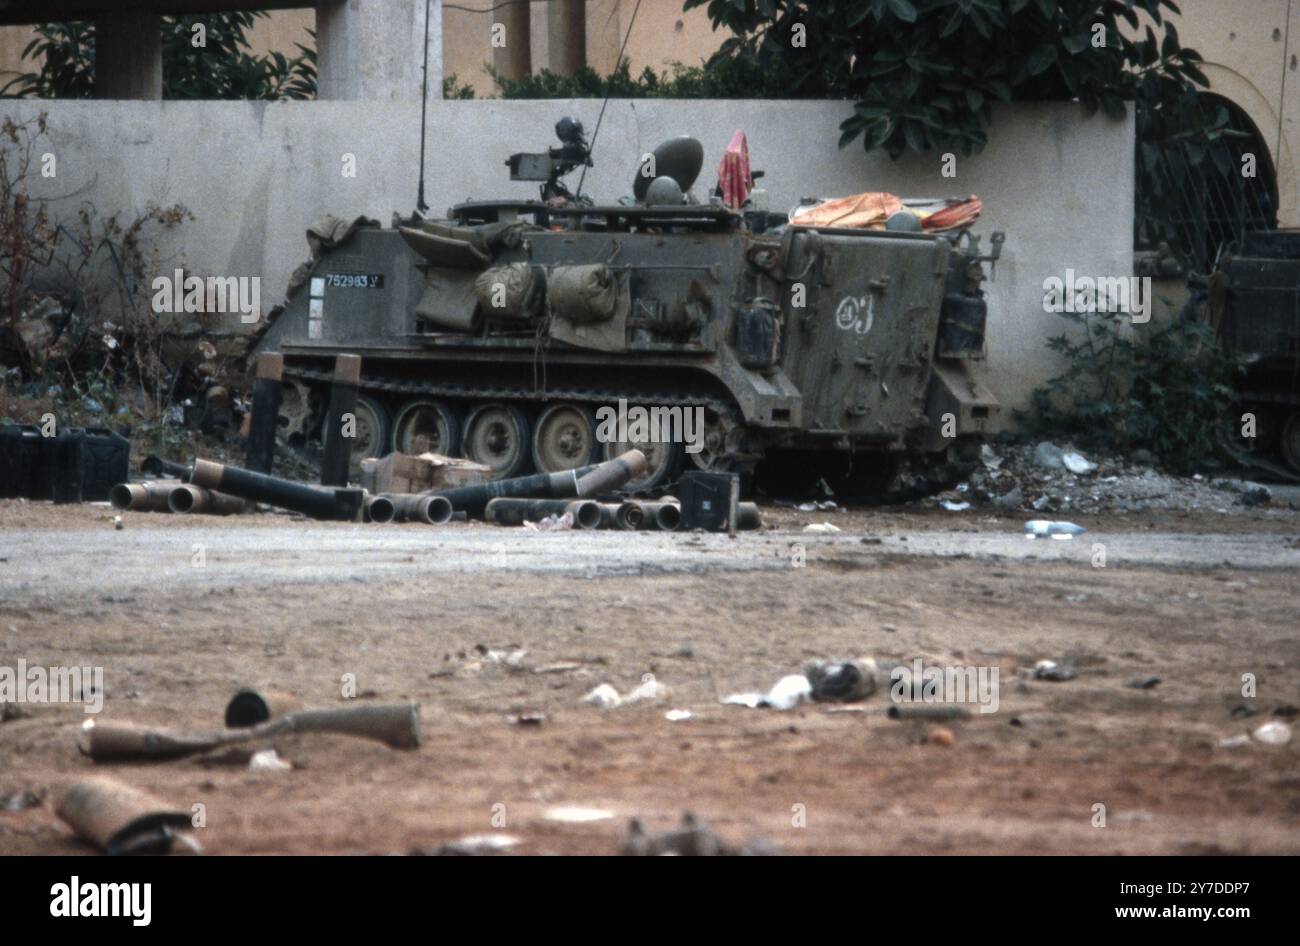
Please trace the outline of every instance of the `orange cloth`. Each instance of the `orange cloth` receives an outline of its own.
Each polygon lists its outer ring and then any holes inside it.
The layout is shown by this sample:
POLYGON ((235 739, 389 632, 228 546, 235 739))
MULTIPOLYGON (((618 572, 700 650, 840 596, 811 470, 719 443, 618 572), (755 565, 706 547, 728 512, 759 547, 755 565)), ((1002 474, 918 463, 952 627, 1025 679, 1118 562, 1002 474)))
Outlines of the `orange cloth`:
POLYGON ((912 213, 920 219, 924 231, 942 231, 968 226, 978 218, 982 210, 982 201, 974 195, 964 201, 950 203, 936 211, 923 210, 905 207, 903 201, 895 195, 884 192, 867 192, 851 196, 829 200, 796 216, 790 223, 800 226, 866 229, 883 229, 888 218, 901 211, 912 213))
POLYGON ((869 228, 882 228, 889 217, 905 208, 901 199, 892 194, 881 192, 868 192, 847 197, 829 200, 796 216, 791 222, 797 225, 808 226, 864 229, 869 228))
POLYGON ((737 209, 741 208, 753 188, 753 180, 746 137, 742 130, 736 130, 717 168, 717 173, 723 196, 723 200, 726 205, 737 209))

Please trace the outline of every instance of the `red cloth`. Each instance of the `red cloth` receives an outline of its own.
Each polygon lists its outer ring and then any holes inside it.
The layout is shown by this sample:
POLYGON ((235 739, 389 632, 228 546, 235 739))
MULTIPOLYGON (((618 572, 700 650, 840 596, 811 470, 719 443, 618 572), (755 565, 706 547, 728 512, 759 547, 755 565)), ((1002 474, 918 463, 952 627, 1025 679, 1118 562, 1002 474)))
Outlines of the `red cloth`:
POLYGON ((742 207, 753 188, 754 183, 751 170, 746 135, 740 130, 736 130, 717 168, 717 173, 723 196, 723 202, 730 207, 738 209, 742 207))

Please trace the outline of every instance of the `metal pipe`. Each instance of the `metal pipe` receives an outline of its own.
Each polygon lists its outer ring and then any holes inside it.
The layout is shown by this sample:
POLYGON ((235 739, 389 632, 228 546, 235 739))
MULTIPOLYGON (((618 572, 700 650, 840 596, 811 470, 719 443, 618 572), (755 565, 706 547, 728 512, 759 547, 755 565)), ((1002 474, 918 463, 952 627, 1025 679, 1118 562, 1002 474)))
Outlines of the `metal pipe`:
POLYGON ((617 489, 645 470, 646 458, 641 451, 634 449, 603 463, 573 470, 492 481, 487 483, 442 490, 435 493, 450 501, 454 509, 464 511, 472 517, 481 516, 490 500, 497 498, 557 499, 574 497, 589 498, 597 493, 617 489))
POLYGON ((627 501, 619 505, 616 515, 616 520, 619 527, 626 530, 636 530, 642 528, 645 517, 641 504, 635 501, 627 501))
POLYGON ((598 503, 601 515, 601 517, 598 528, 603 529, 619 529, 623 528, 618 520, 618 512, 620 508, 620 504, 614 503, 598 503))
POLYGON ((644 472, 647 465, 647 459, 643 451, 632 449, 616 457, 597 465, 595 469, 580 476, 577 483, 577 497, 588 498, 617 490, 644 472))
POLYGON ((453 515, 452 504, 444 496, 424 494, 382 494, 368 498, 367 513, 371 521, 378 523, 413 521, 418 521, 430 524, 443 524, 450 521, 453 515))
POLYGON ((575 526, 582 529, 594 529, 600 526, 602 516, 599 504, 589 500, 541 500, 517 498, 498 498, 490 501, 485 508, 485 520, 501 525, 517 526, 526 521, 536 522, 550 515, 561 516, 567 512, 572 513, 575 526))
POLYGON ((177 481, 160 481, 158 482, 128 483, 115 484, 110 490, 109 499, 113 508, 120 510, 169 512, 169 498, 171 491, 183 485, 177 481))
POLYGON ((193 828, 192 814, 189 810, 169 805, 142 791, 112 779, 101 777, 90 777, 76 780, 60 795, 55 807, 55 813, 70 826, 78 836, 97 845, 110 855, 146 853, 166 853, 171 849, 175 830, 193 828))
POLYGON ((177 514, 200 513, 215 515, 225 515, 240 514, 250 511, 250 503, 246 500, 190 484, 179 484, 168 495, 167 504, 171 511, 177 514))
POLYGON ((98 723, 92 719, 83 724, 79 741, 80 750, 97 762, 114 760, 178 758, 222 747, 281 735, 290 732, 325 732, 345 734, 377 740, 396 748, 414 748, 420 744, 419 707, 416 703, 369 705, 332 709, 311 709, 291 712, 247 728, 191 733, 124 724, 98 723))
POLYGON ((141 472, 151 476, 162 476, 175 477, 183 480, 188 479, 191 472, 191 467, 186 465, 163 459, 155 455, 150 455, 141 462, 141 472))
POLYGON ((655 528, 665 531, 673 531, 679 527, 681 520, 681 513, 680 506, 675 503, 659 501, 657 502, 641 502, 640 506, 646 519, 653 523, 655 528))
POLYGON ((938 721, 966 718, 970 715, 968 710, 964 707, 950 704, 924 703, 911 703, 905 704, 895 703, 888 708, 887 713, 888 718, 898 720, 917 719, 921 720, 938 721))
POLYGON ((488 502, 496 498, 570 498, 576 496, 578 476, 595 468, 584 467, 575 470, 498 480, 485 483, 440 490, 436 494, 448 500, 455 510, 466 512, 469 516, 477 518, 482 516, 488 502))
POLYGON ((681 509, 677 502, 630 500, 619 506, 618 521, 623 529, 657 529, 665 531, 677 530, 681 522, 681 509))
POLYGON ((395 514, 395 507, 391 497, 387 495, 377 495, 367 494, 363 504, 364 516, 364 521, 383 524, 393 521, 395 514))
POLYGON ((241 498, 299 512, 317 519, 330 520, 357 521, 361 518, 365 492, 358 488, 322 488, 196 458, 190 481, 195 485, 229 494, 241 498))
POLYGON ((735 529, 741 531, 761 529, 761 515, 757 504, 752 502, 741 502, 736 504, 736 516, 735 529))

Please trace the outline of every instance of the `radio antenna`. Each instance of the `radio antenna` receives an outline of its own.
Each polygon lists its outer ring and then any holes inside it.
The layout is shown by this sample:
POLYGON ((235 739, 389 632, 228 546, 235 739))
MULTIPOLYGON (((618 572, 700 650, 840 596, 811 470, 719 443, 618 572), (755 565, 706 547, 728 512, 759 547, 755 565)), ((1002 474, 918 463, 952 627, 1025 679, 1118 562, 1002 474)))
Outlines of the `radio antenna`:
POLYGON ((422 214, 429 209, 425 199, 425 149, 428 84, 428 53, 430 0, 426 0, 425 13, 422 80, 421 121, 419 172, 417 203, 417 210, 422 214))
MULTIPOLYGON (((632 28, 641 4, 641 0, 637 0, 616 61, 615 71, 621 66, 632 28)), ((601 126, 610 95, 608 84, 607 90, 588 149, 588 155, 594 153, 594 149, 601 126)), ((581 195, 588 165, 584 164, 574 198, 575 202, 581 195)))

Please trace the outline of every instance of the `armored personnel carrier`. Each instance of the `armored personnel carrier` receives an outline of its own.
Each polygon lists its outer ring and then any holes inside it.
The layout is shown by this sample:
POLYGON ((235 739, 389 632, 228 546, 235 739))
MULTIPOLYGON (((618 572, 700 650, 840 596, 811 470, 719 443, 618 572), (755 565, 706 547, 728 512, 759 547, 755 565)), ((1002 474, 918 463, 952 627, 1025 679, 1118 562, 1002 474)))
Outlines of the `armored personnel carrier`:
POLYGON ((487 463, 501 477, 574 468, 638 445, 650 460, 633 491, 662 490, 685 468, 752 473, 764 460, 794 459, 797 472, 833 475, 865 494, 886 490, 904 458, 942 462, 978 443, 999 408, 993 396, 975 380, 970 366, 984 355, 984 259, 970 231, 926 233, 917 228, 855 229, 791 226, 786 217, 695 200, 690 193, 704 162, 700 142, 685 137, 666 142, 634 170, 631 196, 605 204, 570 194, 562 179, 592 161, 581 124, 567 118, 556 125, 561 146, 508 158, 511 180, 541 181, 538 199, 482 200, 453 205, 445 219, 395 216, 389 228, 368 221, 321 245, 255 348, 284 354, 286 391, 281 428, 299 442, 318 436, 333 357, 348 352, 364 359, 353 457, 428 450, 487 463))

